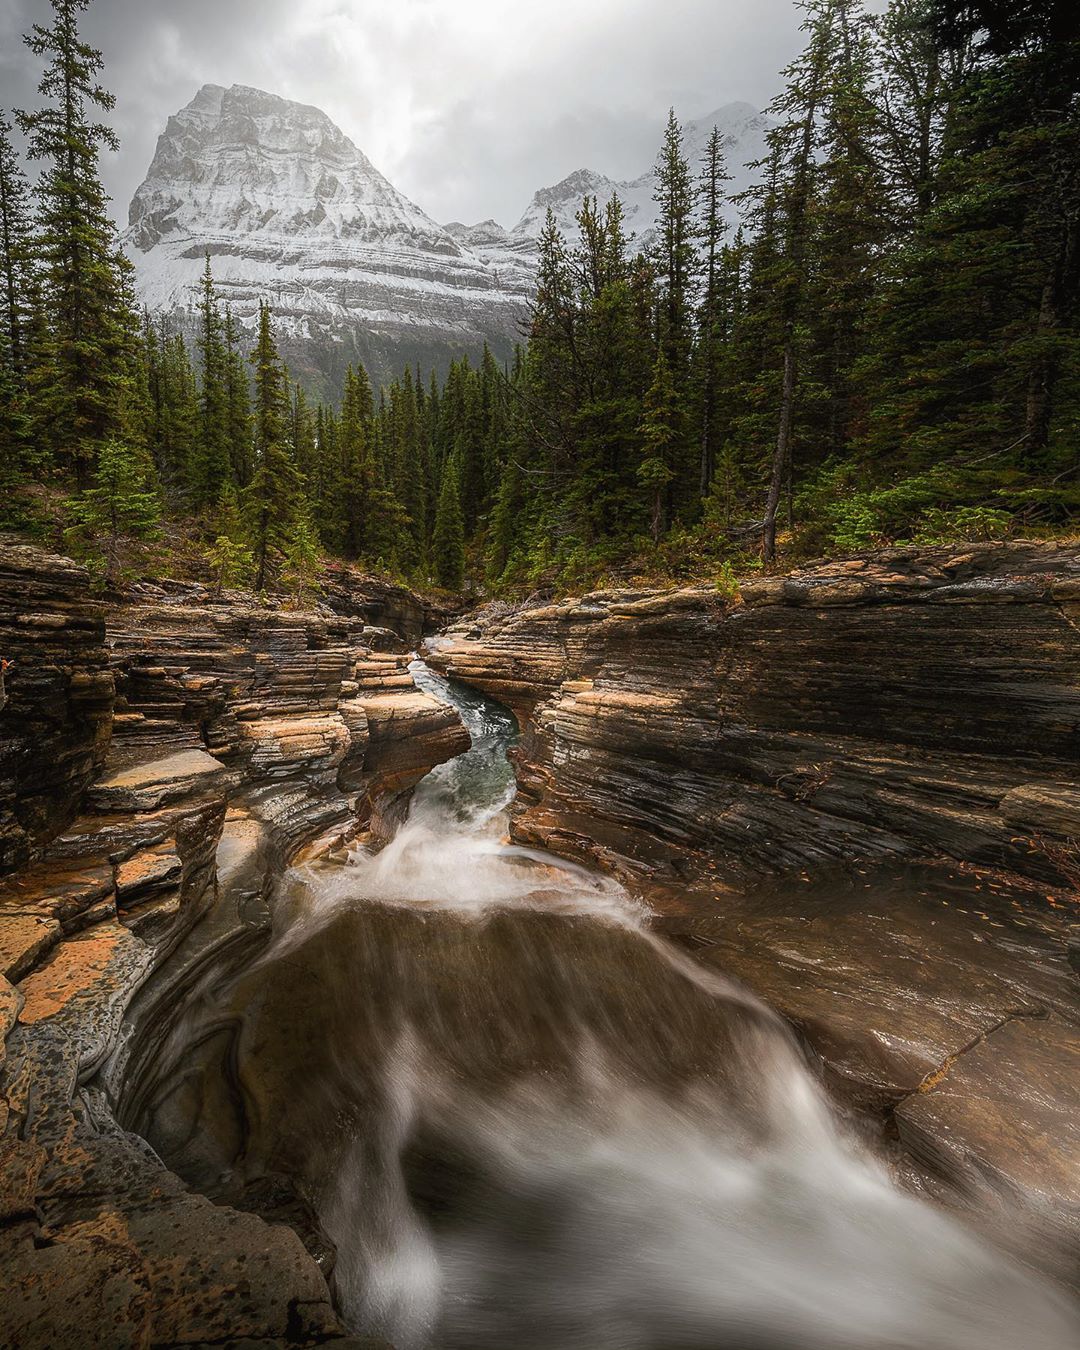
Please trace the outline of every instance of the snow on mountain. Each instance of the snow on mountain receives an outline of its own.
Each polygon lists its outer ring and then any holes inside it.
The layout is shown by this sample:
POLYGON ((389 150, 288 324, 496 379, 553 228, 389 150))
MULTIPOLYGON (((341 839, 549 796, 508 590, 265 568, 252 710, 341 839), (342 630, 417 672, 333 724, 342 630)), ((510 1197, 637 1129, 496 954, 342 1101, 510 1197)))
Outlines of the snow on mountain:
POLYGON ((323 112, 255 89, 206 85, 186 108, 168 120, 147 177, 131 203, 125 244, 134 263, 139 296, 152 309, 188 316, 194 310, 206 252, 210 253, 218 292, 246 327, 253 326, 260 298, 271 301, 283 347, 296 371, 333 389, 347 363, 362 358, 376 380, 390 377, 408 363, 442 367, 462 352, 479 353, 485 340, 503 357, 519 334, 528 289, 519 268, 501 272, 398 192, 323 112))
MULTIPOLYGON (((572 245, 581 237, 575 217, 584 196, 596 197, 602 208, 617 193, 623 205, 626 228, 639 246, 650 244, 657 221, 657 207, 653 197, 656 184, 655 169, 651 167, 634 180, 618 181, 588 169, 579 169, 554 186, 539 190, 516 225, 509 231, 499 231, 492 221, 476 227, 450 226, 456 236, 492 265, 511 275, 517 270, 534 268, 537 242, 549 208, 553 211, 557 224, 572 245)), ((724 145, 727 170, 732 179, 727 186, 730 196, 746 190, 756 179, 750 164, 766 156, 769 120, 747 103, 733 102, 684 126, 684 152, 696 176, 714 125, 720 130, 724 145)), ((738 209, 729 203, 725 214, 732 228, 738 223, 738 209)))
MULTIPOLYGON (((622 182, 584 168, 537 194, 512 230, 492 221, 441 226, 397 190, 323 112, 249 87, 208 85, 166 125, 145 181, 131 203, 125 245, 135 265, 137 288, 144 303, 192 325, 206 253, 210 253, 217 290, 250 333, 261 298, 271 301, 283 351, 295 374, 331 393, 339 389, 345 366, 360 359, 378 383, 396 375, 407 363, 444 370, 450 360, 466 352, 478 356, 485 341, 504 359, 521 333, 534 280, 538 240, 549 206, 571 243, 579 238, 575 215, 586 194, 606 204, 616 192, 623 202, 628 233, 647 246, 657 219, 654 169, 622 182)), ((767 119, 745 103, 731 103, 685 127, 685 151, 696 171, 714 124, 724 137, 732 194, 744 190, 753 181, 749 163, 764 156, 767 119)))

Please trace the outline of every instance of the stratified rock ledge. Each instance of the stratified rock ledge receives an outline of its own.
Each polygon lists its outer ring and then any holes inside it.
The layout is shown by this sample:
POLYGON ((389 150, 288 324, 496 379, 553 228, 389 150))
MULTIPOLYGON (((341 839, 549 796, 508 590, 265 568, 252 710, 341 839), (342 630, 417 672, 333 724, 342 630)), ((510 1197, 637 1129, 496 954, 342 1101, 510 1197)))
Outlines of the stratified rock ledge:
POLYGON ((1077 547, 1022 543, 877 553, 744 582, 735 600, 704 586, 672 591, 607 591, 542 606, 491 606, 434 641, 430 663, 512 706, 522 722, 515 838, 613 871, 651 900, 663 928, 705 961, 736 975, 787 1017, 818 1056, 832 1091, 901 1141, 924 1183, 963 1203, 986 1184, 1024 1209, 1024 1256, 1073 1280, 1080 1269, 1080 1112, 1076 1110, 1080 1019, 1074 926, 1080 872, 1080 553, 1077 547))
POLYGON ((198 587, 143 587, 131 603, 104 605, 90 598, 87 574, 70 561, 24 547, 0 547, 0 639, 9 669, 0 723, 0 918, 0 1343, 30 1350, 152 1346, 370 1344, 348 1336, 335 1313, 323 1273, 292 1228, 210 1203, 171 1174, 141 1139, 120 1129, 110 1107, 126 1068, 128 1015, 136 999, 160 1013, 182 993, 187 949, 241 944, 267 924, 276 879, 297 851, 317 841, 375 830, 427 770, 469 746, 457 713, 415 689, 406 665, 425 618, 418 598, 336 569, 323 612, 291 613, 237 595, 218 602, 198 587))

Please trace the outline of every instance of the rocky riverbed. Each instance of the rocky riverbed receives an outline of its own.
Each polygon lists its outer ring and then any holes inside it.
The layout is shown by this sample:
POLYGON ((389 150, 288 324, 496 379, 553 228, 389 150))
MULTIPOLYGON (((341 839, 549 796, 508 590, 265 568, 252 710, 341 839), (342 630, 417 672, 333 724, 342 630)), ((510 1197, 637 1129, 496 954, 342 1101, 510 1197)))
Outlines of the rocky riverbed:
POLYGON ((745 581, 734 598, 710 589, 598 593, 553 604, 492 608, 461 622, 433 644, 430 663, 513 707, 522 723, 513 837, 607 870, 649 900, 661 926, 705 964, 738 976, 800 1031, 834 1095, 895 1149, 913 1184, 976 1217, 1003 1205, 1018 1248, 1072 1282, 1080 1278, 1080 997, 1075 926, 1080 865, 1080 550, 1042 545, 990 545, 965 549, 898 550, 745 581))
POLYGON ((454 711, 415 688, 406 665, 426 618, 416 598, 340 572, 328 592, 342 614, 284 612, 238 595, 215 601, 198 587, 147 588, 119 603, 92 600, 86 574, 70 562, 27 547, 0 549, 0 642, 9 667, 1 726, 0 837, 7 876, 0 891, 0 1043, 6 1056, 0 1093, 0 1342, 23 1347, 323 1343, 345 1338, 322 1273, 292 1228, 208 1201, 190 1190, 114 1119, 108 1084, 124 1078, 133 1005, 142 1000, 143 1043, 162 1033, 202 964, 230 949, 242 963, 267 933, 277 880, 298 852, 364 833, 378 837, 398 802, 431 767, 467 749, 468 736, 454 711))
MULTIPOLYGON (((394 831, 417 781, 470 744, 455 710, 414 683, 408 655, 434 625, 429 662, 512 708, 520 723, 511 832, 516 844, 588 863, 648 906, 651 925, 710 971, 739 979, 794 1028, 835 1104, 906 1186, 983 1228, 1041 1274, 1075 1285, 1080 1251, 1080 1017, 1075 940, 1080 822, 1080 550, 1032 544, 884 553, 745 582, 736 598, 708 589, 606 592, 555 603, 491 607, 448 628, 412 595, 340 568, 311 613, 292 612, 174 584, 98 602, 75 564, 26 547, 0 547, 0 654, 11 661, 0 718, 0 1159, 1 1341, 27 1347, 353 1344, 326 1279, 334 1255, 296 1191, 234 1188, 217 1204, 180 1180, 127 1124, 189 1117, 186 1082, 142 1100, 154 1066, 199 1052, 178 1042, 178 1020, 210 970, 241 992, 269 938, 289 866, 362 846, 370 858, 394 831)), ((256 975, 262 1012, 319 1005, 300 963, 285 982, 256 975)), ((370 946, 391 920, 339 921, 365 938, 364 961, 386 976, 370 946)), ((328 929, 321 963, 336 970, 344 959, 328 929)), ((257 1019, 246 1034, 257 1060, 266 1050, 257 1019)), ((423 933, 408 952, 423 969, 423 933)))

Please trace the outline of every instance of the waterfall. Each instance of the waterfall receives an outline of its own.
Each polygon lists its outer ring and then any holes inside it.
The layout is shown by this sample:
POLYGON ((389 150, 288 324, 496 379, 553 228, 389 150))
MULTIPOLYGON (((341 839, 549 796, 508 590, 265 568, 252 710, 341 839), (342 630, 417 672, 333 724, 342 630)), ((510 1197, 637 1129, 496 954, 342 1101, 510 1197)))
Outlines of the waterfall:
POLYGON ((1020 1350, 1064 1350, 1078 1343, 1075 1312, 1068 1300, 928 1204, 909 1195, 840 1127, 784 1026, 746 992, 696 967, 649 931, 645 908, 613 881, 506 840, 506 811, 515 788, 506 752, 516 729, 505 710, 417 665, 416 683, 457 706, 474 739, 471 751, 432 772, 417 789, 408 818, 388 846, 294 871, 273 942, 258 963, 214 993, 186 1063, 170 1070, 185 1086, 159 1120, 156 1144, 229 1197, 283 1176, 312 1210, 337 1251, 332 1287, 349 1323, 404 1350, 1020 1350))

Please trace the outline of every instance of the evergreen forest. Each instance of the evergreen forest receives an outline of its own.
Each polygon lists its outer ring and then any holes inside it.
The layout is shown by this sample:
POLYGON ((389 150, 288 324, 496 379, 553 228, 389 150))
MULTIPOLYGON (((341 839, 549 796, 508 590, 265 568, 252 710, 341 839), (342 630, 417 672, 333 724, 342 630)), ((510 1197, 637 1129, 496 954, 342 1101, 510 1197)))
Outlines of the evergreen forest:
POLYGON ((804 0, 802 53, 784 73, 755 187, 735 200, 740 226, 732 228, 724 143, 715 132, 701 163, 688 161, 678 118, 671 112, 657 157, 658 227, 646 241, 630 236, 619 200, 580 202, 580 241, 563 238, 551 216, 542 235, 534 301, 513 363, 458 359, 444 378, 408 368, 389 387, 375 388, 362 366, 350 369, 337 406, 313 401, 281 361, 269 304, 245 328, 219 299, 209 256, 193 330, 139 309, 100 178, 100 155, 115 146, 101 53, 84 42, 78 25, 91 0, 52 0, 53 20, 25 37, 43 67, 41 107, 0 116, 0 507, 4 526, 86 559, 103 585, 180 566, 217 587, 305 593, 327 557, 348 560, 421 586, 511 596, 642 579, 725 579, 747 569, 888 545, 1075 534, 1080 495, 1080 22, 1070 0, 900 0, 871 13, 857 0, 804 0))

